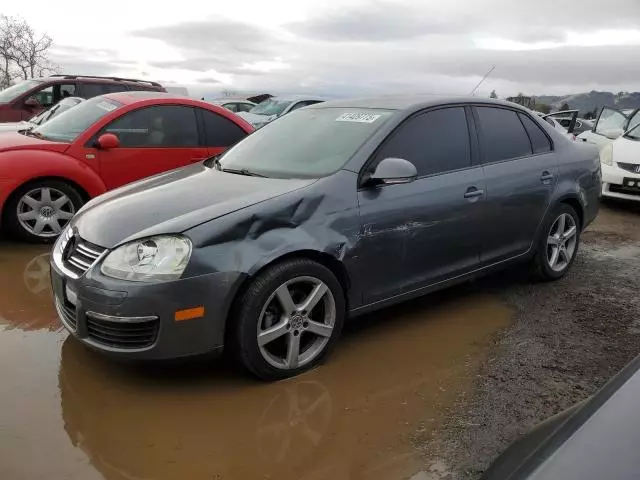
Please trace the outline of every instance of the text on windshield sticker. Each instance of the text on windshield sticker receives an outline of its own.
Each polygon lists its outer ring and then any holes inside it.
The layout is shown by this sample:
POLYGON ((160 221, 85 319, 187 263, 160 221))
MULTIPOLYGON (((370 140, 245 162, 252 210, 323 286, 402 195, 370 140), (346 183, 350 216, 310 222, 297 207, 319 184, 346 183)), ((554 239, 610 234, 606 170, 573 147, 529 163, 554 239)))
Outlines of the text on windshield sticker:
POLYGON ((336 121, 350 122, 367 123, 372 123, 382 116, 378 114, 357 113, 351 112, 349 113, 344 113, 337 118, 336 121))

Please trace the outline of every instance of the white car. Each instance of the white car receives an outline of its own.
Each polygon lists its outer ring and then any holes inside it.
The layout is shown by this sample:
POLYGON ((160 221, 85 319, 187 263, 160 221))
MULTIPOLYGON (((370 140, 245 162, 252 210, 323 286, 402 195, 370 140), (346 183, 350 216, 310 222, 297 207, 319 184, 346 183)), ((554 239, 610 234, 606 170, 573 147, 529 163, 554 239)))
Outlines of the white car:
POLYGON ((624 133, 606 144, 601 150, 600 154, 602 170, 603 196, 636 201, 640 201, 640 123, 637 123, 624 133))
POLYGON ((255 128, 259 128, 279 117, 299 108, 326 101, 326 98, 296 95, 286 96, 272 97, 258 104, 248 112, 237 114, 252 124, 255 128))
POLYGON ((640 109, 632 109, 620 110, 609 107, 603 107, 592 130, 584 132, 578 135, 578 139, 596 144, 602 153, 603 148, 621 136, 625 131, 629 131, 640 123, 640 109))

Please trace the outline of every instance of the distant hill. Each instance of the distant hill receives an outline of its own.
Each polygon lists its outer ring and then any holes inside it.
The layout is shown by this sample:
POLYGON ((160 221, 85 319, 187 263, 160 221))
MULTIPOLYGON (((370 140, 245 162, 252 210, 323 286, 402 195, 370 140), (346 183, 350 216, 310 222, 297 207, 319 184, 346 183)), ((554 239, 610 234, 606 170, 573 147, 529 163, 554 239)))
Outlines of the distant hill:
POLYGON ((598 109, 603 106, 608 106, 622 109, 629 108, 640 108, 640 92, 622 92, 618 94, 607 92, 592 91, 587 93, 574 94, 563 96, 553 96, 543 95, 535 97, 536 103, 551 105, 552 110, 557 110, 566 102, 571 109, 578 109, 583 114, 598 109))

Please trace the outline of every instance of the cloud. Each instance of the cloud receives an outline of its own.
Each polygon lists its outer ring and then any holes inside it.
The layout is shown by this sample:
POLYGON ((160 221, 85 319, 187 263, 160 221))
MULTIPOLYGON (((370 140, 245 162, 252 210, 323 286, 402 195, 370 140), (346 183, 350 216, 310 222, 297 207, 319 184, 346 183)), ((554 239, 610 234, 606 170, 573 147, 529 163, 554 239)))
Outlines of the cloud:
POLYGON ((130 32, 135 37, 141 37, 160 40, 171 46, 190 51, 205 52, 212 54, 220 53, 225 55, 236 54, 262 55, 274 51, 278 46, 278 42, 275 36, 267 29, 232 20, 216 19, 207 21, 193 21, 149 28, 130 32))

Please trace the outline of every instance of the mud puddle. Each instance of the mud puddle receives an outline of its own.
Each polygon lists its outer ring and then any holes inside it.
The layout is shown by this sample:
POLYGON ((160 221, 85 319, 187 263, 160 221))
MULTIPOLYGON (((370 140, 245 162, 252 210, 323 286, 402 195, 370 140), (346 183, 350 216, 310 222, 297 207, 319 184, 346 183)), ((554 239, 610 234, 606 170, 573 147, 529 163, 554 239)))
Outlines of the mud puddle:
POLYGON ((470 390, 475 369, 482 361, 495 333, 509 324, 511 311, 492 297, 475 293, 464 287, 350 321, 337 349, 324 366, 297 378, 273 384, 259 383, 224 361, 193 361, 188 363, 139 366, 116 364, 87 350, 59 329, 50 301, 46 249, 0 244, 0 477, 4 480, 43 478, 88 479, 299 479, 407 479, 425 467, 411 440, 417 433, 424 438, 441 420, 452 401, 470 390))

